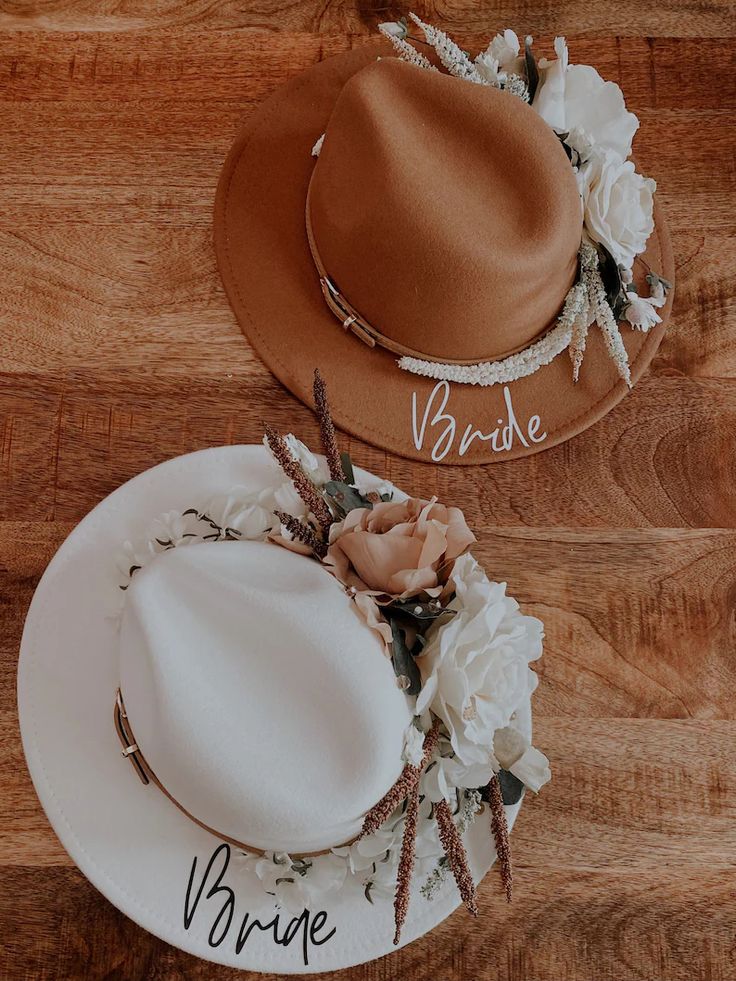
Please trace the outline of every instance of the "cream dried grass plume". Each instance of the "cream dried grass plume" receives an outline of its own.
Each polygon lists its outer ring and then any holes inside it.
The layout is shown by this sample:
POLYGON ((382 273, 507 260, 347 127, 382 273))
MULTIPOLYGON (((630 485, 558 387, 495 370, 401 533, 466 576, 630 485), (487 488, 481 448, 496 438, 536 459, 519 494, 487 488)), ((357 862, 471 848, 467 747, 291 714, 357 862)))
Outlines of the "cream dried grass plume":
POLYGON ((413 45, 403 38, 396 35, 391 32, 388 24, 381 24, 379 28, 380 33, 389 40, 396 51, 400 59, 417 67, 427 70, 438 71, 425 56, 416 50, 413 45))
POLYGON ((424 22, 414 13, 408 14, 412 20, 422 31, 428 44, 434 49, 443 66, 454 76, 475 83, 490 87, 491 83, 482 76, 468 56, 446 33, 424 22))

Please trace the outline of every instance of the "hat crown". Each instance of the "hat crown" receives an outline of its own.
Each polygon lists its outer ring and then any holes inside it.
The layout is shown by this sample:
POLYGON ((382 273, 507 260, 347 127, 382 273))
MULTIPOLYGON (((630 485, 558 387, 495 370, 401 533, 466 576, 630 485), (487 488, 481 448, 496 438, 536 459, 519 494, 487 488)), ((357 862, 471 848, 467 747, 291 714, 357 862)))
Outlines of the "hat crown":
POLYGON ((354 605, 336 580, 313 560, 273 544, 235 541, 181 547, 162 553, 135 576, 127 595, 121 630, 121 688, 132 730, 145 759, 162 785, 185 810, 215 831, 259 850, 307 852, 341 844, 358 833, 364 813, 384 794, 402 770, 403 734, 412 717, 376 634, 361 620, 354 605))
POLYGON ((320 260, 337 288, 372 326, 396 343, 434 359, 468 361, 499 358, 520 349, 552 325, 575 278, 582 228, 580 199, 573 171, 558 138, 536 112, 511 94, 385 58, 357 72, 341 89, 310 184, 309 218, 320 260))

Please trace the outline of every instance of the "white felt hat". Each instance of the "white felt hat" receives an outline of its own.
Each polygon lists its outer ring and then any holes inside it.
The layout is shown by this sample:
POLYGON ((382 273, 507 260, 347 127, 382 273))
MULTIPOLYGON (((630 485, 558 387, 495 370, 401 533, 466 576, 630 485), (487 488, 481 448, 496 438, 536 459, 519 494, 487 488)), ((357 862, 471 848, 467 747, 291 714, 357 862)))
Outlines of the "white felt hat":
MULTIPOLYGON (((36 790, 56 833, 82 872, 118 908, 158 937, 198 956, 243 969, 285 973, 336 971, 393 951, 392 902, 368 903, 358 882, 350 878, 318 907, 298 915, 278 907, 256 876, 238 862, 239 849, 221 842, 228 837, 258 849, 280 845, 304 854, 353 838, 365 810, 386 790, 401 770, 402 735, 410 716, 387 659, 335 580, 311 561, 270 544, 231 541, 177 548, 158 556, 132 578, 121 620, 116 553, 162 512, 182 513, 237 485, 252 495, 274 485, 279 469, 260 445, 204 450, 163 463, 128 482, 102 502, 74 530, 50 564, 34 596, 23 636, 18 681, 19 712, 24 749, 36 790), (112 721, 115 692, 124 691, 126 716, 146 763, 179 807, 125 759, 112 721), (220 833, 219 838, 189 818, 181 808, 220 833), (348 717, 353 739, 344 739, 348 717)), ((428 903, 415 881, 402 946, 440 923, 461 901, 450 877, 428 903)), ((486 873, 495 855, 486 820, 476 820, 464 839, 475 881, 486 873)), ((516 709, 516 728, 530 738, 531 718, 528 699, 516 709)), ((511 826, 519 805, 505 808, 511 826)))
POLYGON ((390 788, 402 772, 404 735, 412 715, 376 633, 367 628, 344 589, 320 566, 305 556, 259 541, 227 541, 165 551, 132 580, 123 614, 120 641, 120 677, 127 717, 148 765, 176 802, 223 837, 255 849, 302 854, 344 844, 358 835, 365 814, 390 788))

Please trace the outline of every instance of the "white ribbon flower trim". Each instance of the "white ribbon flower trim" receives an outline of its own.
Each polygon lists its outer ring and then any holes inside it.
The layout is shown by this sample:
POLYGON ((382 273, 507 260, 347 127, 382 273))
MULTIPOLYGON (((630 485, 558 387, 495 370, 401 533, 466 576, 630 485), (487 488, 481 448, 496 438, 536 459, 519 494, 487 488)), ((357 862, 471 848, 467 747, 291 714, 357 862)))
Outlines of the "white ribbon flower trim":
POLYGON ((343 859, 331 853, 293 861, 288 854, 268 852, 261 856, 244 855, 243 860, 246 867, 255 872, 265 891, 273 895, 277 905, 295 915, 301 913, 304 908, 314 908, 325 896, 340 890, 347 876, 347 866, 343 859))

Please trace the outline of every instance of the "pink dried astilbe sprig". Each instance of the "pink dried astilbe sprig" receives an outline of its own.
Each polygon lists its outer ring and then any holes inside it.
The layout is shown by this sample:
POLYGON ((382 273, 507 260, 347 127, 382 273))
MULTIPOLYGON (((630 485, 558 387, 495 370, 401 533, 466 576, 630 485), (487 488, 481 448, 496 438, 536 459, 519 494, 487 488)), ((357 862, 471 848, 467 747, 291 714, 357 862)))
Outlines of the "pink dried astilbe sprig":
POLYGON ((499 779, 497 775, 493 775, 488 785, 491 822, 491 828, 494 839, 497 856, 499 861, 502 881, 508 903, 512 902, 512 890, 513 876, 511 856, 511 850, 506 816, 499 779))
POLYGON ((364 819, 363 825, 357 840, 364 838, 378 830, 398 806, 402 803, 418 784, 423 771, 430 761, 440 735, 440 725, 439 720, 435 719, 430 729, 425 736, 423 757, 418 767, 408 763, 394 784, 384 796, 369 810, 364 819))
POLYGON ((477 916, 478 912, 476 891, 469 865, 466 851, 460 834, 454 821, 448 802, 443 799, 435 805, 435 816, 437 824, 439 839, 456 882, 462 900, 467 909, 473 916, 477 916))
POLYGON ((327 544, 318 537, 314 529, 309 525, 292 515, 277 509, 274 514, 293 538, 309 547, 320 558, 324 558, 327 552, 327 544))
POLYGON ((322 442, 330 474, 332 481, 345 482, 345 475, 338 445, 325 384, 320 372, 317 368, 314 373, 313 393, 316 411, 318 417, 322 442))
POLYGON ((397 873, 396 891, 394 901, 395 933, 393 944, 398 945, 409 907, 410 891, 415 859, 417 830, 419 809, 419 789, 417 783, 409 794, 403 833, 401 850, 397 873))
POLYGON ((315 517, 321 528, 328 530, 333 521, 330 509, 314 484, 304 471, 299 462, 295 460, 282 436, 271 426, 265 426, 267 442, 275 458, 282 468, 286 476, 291 479, 300 498, 315 517))

